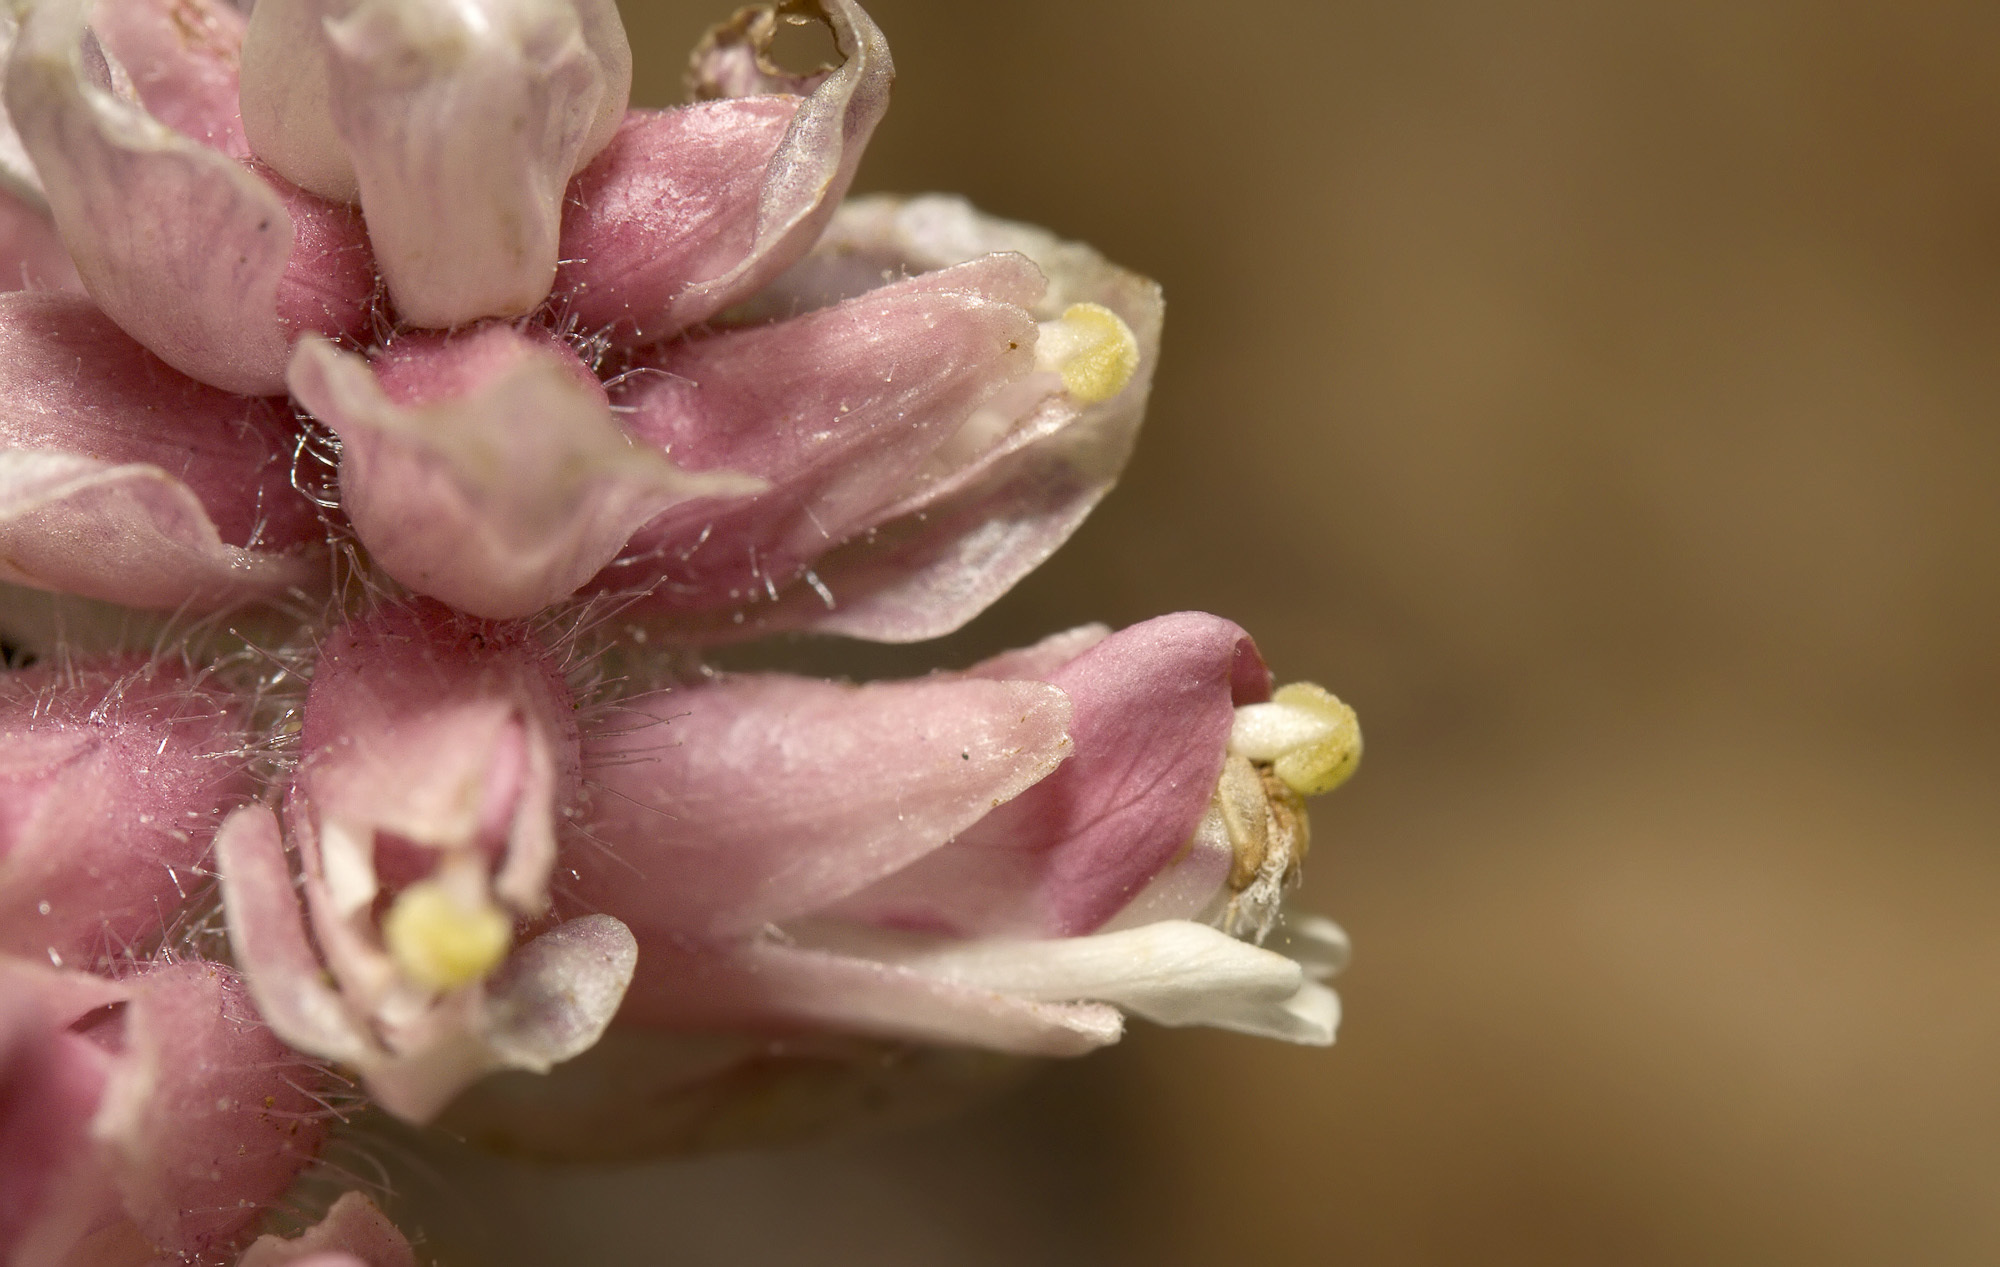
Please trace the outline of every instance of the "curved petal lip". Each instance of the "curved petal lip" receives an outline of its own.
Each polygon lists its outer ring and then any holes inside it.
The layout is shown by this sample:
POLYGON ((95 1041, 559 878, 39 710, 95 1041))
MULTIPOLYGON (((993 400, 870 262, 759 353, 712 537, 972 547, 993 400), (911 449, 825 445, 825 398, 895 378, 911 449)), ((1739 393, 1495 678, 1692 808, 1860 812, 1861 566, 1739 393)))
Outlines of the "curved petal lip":
POLYGON ((311 555, 282 555, 225 545, 201 503, 186 486, 155 467, 140 464, 114 465, 52 451, 0 449, 0 580, 142 608, 211 608, 311 584, 322 562, 311 555))

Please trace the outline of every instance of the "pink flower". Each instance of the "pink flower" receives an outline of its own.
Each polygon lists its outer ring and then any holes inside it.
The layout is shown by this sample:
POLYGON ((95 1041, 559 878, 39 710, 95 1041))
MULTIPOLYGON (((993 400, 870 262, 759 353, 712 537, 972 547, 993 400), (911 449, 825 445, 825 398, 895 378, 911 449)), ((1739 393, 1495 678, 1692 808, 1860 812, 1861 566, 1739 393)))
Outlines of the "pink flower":
POLYGON ((277 1033, 301 1049, 354 1066, 382 1107, 412 1120, 427 1120, 468 1082, 501 1067, 545 1070, 591 1046, 615 1012, 633 971, 633 939, 618 921, 599 915, 569 921, 514 949, 515 925, 538 920, 547 909, 559 809, 573 802, 579 773, 575 719, 568 689, 524 630, 496 627, 429 603, 387 610, 333 631, 321 651, 304 707, 301 758, 287 804, 317 956, 307 940, 274 813, 260 805, 242 810, 226 824, 216 850, 232 942, 259 1005, 277 1033))
POLYGON ((1296 928, 1297 960, 1242 942, 1213 924, 1244 928, 1261 940, 1276 921, 1275 892, 1304 854, 1302 790, 1269 773, 1270 762, 1306 752, 1350 769, 1359 744, 1350 713, 1334 702, 1320 723, 1301 717, 1276 754, 1231 752, 1243 719, 1301 710, 1270 702, 1270 676, 1244 631, 1216 617, 1187 612, 1110 634, 1100 626, 1077 630, 956 674, 856 687, 769 675, 718 678, 638 705, 660 721, 586 747, 586 780, 599 789, 588 835, 603 847, 572 850, 573 902, 618 916, 639 936, 639 967, 620 1024, 676 1030, 822 1027, 1036 1054, 1074 1054, 1118 1039, 1121 1009, 1169 1024, 1206 1023, 1309 1043, 1331 1042, 1338 1012, 1333 994, 1315 981, 1344 962, 1345 937, 1321 920, 1296 928), (1249 772, 1248 800, 1231 772, 1249 772))

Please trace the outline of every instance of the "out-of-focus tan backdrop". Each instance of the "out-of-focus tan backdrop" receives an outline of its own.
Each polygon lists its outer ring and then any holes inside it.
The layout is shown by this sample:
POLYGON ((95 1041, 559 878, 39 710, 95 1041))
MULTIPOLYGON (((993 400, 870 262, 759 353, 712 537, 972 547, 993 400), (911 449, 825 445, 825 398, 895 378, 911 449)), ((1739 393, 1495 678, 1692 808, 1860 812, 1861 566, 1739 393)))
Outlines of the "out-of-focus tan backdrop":
MULTIPOLYGON (((1128 478, 1069 548, 970 632, 927 654, 946 663, 1075 623, 1210 608, 1251 628, 1282 677, 1319 680, 1358 706, 1370 746, 1357 780, 1320 803, 1305 903, 1342 921, 1357 942, 1339 1045, 1325 1052, 1153 1027, 943 1125, 861 1142, 620 1171, 479 1170, 471 1190, 522 1262, 620 1264, 1990 1264, 2000 1255, 2000 427, 2000 9, 1988 3, 1704 0, 1204 4, 1173 0, 875 1, 900 77, 858 188, 963 191, 988 210, 1054 227, 1164 281, 1170 318, 1152 414, 1128 478)), ((682 53, 727 4, 628 2, 642 104, 677 101, 682 53)))

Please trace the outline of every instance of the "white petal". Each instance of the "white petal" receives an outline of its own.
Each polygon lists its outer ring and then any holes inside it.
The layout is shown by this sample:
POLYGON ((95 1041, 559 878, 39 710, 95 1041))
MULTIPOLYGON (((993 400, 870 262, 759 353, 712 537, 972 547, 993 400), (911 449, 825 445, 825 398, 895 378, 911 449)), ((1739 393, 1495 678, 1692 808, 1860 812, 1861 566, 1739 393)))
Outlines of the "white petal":
MULTIPOLYGON (((46 213, 47 203, 40 180, 4 107, 0 104, 0 189, 10 193, 31 207, 46 213)), ((11 11, 0 9, 0 67, 4 65, 11 53, 18 31, 18 23, 11 11)))
POLYGON ((1046 941, 974 941, 919 951, 885 951, 898 965, 954 981, 1036 999, 1100 999, 1164 1025, 1216 1025, 1309 1043, 1333 1040, 1321 988, 1309 984, 1297 962, 1187 919, 1168 919, 1133 929, 1046 941))
POLYGON ((1345 970, 1352 957, 1350 938, 1339 925, 1323 916, 1287 914, 1276 937, 1266 945, 1300 962, 1307 976, 1314 980, 1325 980, 1345 970))
POLYGON ((1291 997, 1277 1003, 1243 1001, 1241 1006, 1219 1008, 1196 1023, 1261 1037, 1272 1038, 1304 1045, 1327 1046, 1333 1044, 1340 1017, 1339 999, 1333 990, 1314 982, 1307 982, 1291 997))
POLYGON ((591 1048, 601 1037, 618 1010, 635 971, 638 954, 637 940, 623 923, 609 916, 593 915, 571 920, 540 936, 516 953, 488 987, 493 1020, 490 1042, 505 1067, 542 1072, 591 1048))
POLYGON ((588 1049, 599 1039, 616 1013, 637 964, 637 944, 623 924, 607 916, 590 916, 567 922, 518 950, 490 982, 440 997, 429 1011, 388 1035, 396 1054, 375 1056, 359 1066, 370 1093, 382 1108, 405 1121, 421 1124, 433 1119, 461 1090, 486 1074, 508 1068, 541 1072, 588 1049))
POLYGON ((351 0, 262 0, 251 12, 241 51, 240 101, 243 124, 252 152, 291 182, 323 197, 352 204, 359 194, 351 160, 333 122, 330 110, 324 21, 345 12, 351 0))
POLYGON ((228 817, 213 842, 232 951, 259 1011, 278 1036, 299 1049, 324 1058, 356 1062, 370 1054, 368 1042, 349 1017, 338 995, 324 984, 318 960, 310 948, 274 812, 262 805, 249 805, 228 817))
POLYGON ((328 110, 346 149, 380 268, 401 316, 420 327, 456 326, 481 317, 525 313, 545 299, 554 278, 563 194, 571 175, 609 139, 629 93, 630 54, 609 0, 472 0, 456 4, 412 4, 407 0, 360 0, 345 15, 326 22, 328 110))

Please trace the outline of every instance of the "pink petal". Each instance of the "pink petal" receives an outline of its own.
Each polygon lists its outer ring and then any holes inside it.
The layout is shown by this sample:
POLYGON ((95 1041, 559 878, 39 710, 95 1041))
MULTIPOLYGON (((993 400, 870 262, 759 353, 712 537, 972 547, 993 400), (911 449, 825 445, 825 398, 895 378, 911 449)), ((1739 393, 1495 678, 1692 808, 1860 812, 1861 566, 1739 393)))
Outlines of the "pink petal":
MULTIPOLYGON (((315 39, 245 64, 256 88, 248 100, 263 102, 262 76, 286 74, 298 62, 324 58, 326 109, 344 146, 383 276, 401 317, 418 326, 445 328, 488 316, 521 314, 541 304, 554 280, 564 192, 572 175, 609 141, 629 94, 630 52, 611 0, 475 0, 463 5, 414 5, 390 2, 359 3, 321 22, 315 39)), ((281 126, 268 132, 259 124, 260 153, 280 169, 311 179, 322 169, 323 141, 308 140, 314 162, 294 169, 281 126)), ((282 8, 323 12, 327 6, 279 2, 282 8)))
MULTIPOLYGON (((109 71, 83 27, 83 0, 52 0, 31 10, 9 60, 4 93, 8 111, 46 187, 56 224, 89 293, 119 325, 176 369, 225 390, 251 394, 279 393, 295 320, 311 317, 327 305, 284 293, 289 283, 314 289, 350 285, 362 277, 349 249, 330 252, 326 240, 297 253, 294 212, 312 204, 299 195, 286 196, 240 162, 177 133, 109 89, 109 71)), ((357 330, 367 309, 367 290, 331 305, 328 332, 357 330)), ((338 234, 344 223, 338 210, 318 205, 326 225, 306 236, 311 240, 338 234)))
POLYGON ((17 1262, 53 1248, 96 1225, 118 1219, 116 1198, 102 1178, 89 1145, 88 1130, 107 1080, 109 1055, 85 1038, 68 1032, 66 1027, 93 1008, 121 1001, 124 992, 110 982, 0 960, 0 1261, 17 1262))
POLYGON ((170 666, 114 662, 29 668, 0 676, 0 952, 87 962, 121 953, 164 930, 203 887, 201 863, 224 810, 251 789, 237 752, 245 743, 241 702, 197 684, 170 666))
POLYGON ((194 382, 154 357, 85 299, 77 296, 20 293, 0 295, 0 446, 88 456, 104 464, 154 466, 187 488, 199 501, 223 541, 236 546, 285 551, 320 542, 325 535, 315 507, 293 488, 291 472, 298 433, 280 402, 237 396, 194 382))
POLYGON ((149 464, 113 465, 53 451, 0 449, 0 580, 144 608, 214 608, 308 584, 316 572, 309 560, 234 547, 223 543, 204 507, 185 486, 149 464))
POLYGON ((119 982, 0 959, 0 999, 27 1001, 47 1028, 16 1049, 0 1079, 0 1106, 31 1098, 33 1122, 0 1107, 0 1168, 17 1163, 31 1144, 61 1157, 32 1195, 9 1183, 0 1192, 0 1248, 10 1262, 141 1263, 158 1256, 206 1260, 231 1248, 242 1230, 287 1189, 316 1150, 324 1132, 314 1097, 327 1091, 324 1073, 287 1050, 259 1023, 230 970, 204 963, 157 964, 119 982))
POLYGON ((284 1239, 274 1235, 261 1236, 237 1261, 236 1267, 416 1267, 416 1257, 404 1235, 360 1192, 347 1192, 337 1199, 321 1221, 294 1238, 284 1239))
POLYGON ((92 27, 107 54, 124 68, 143 107, 157 120, 192 140, 239 159, 249 156, 238 108, 238 66, 246 19, 233 6, 213 0, 100 0, 92 12, 92 27))
POLYGON ((818 585, 797 582, 733 627, 716 622, 690 632, 715 639, 798 628, 891 642, 919 641, 954 631, 989 605, 1064 543, 1117 480, 1136 438, 1157 357, 1163 307, 1156 284, 1110 264, 1094 251, 1027 226, 981 216, 958 198, 930 197, 905 200, 878 197, 852 200, 842 208, 816 250, 757 299, 751 310, 757 315, 784 315, 868 291, 887 273, 946 268, 991 252, 1019 252, 1048 275, 1048 291, 1030 305, 1037 319, 1052 320, 1075 302, 1099 303, 1120 315, 1138 339, 1141 363, 1132 381, 1110 400, 1084 405, 1070 398, 1052 375, 1035 374, 995 398, 869 517, 865 535, 829 551, 813 566, 818 585))
POLYGON ((1187 843, 1216 789, 1236 704, 1267 697, 1269 678, 1246 633, 1228 621, 1195 612, 1150 620, 1113 635, 1046 676, 1074 701, 1074 753, 1055 774, 990 814, 951 843, 842 904, 837 913, 845 918, 890 926, 965 935, 1080 935, 1102 926, 1147 885, 1187 843))
POLYGON ((216 606, 310 582, 318 574, 317 547, 324 534, 316 509, 292 487, 290 470, 297 432, 272 402, 233 396, 188 379, 147 352, 87 301, 75 296, 19 292, 0 296, 0 558, 0 580, 142 607, 216 606))
POLYGON ((893 69, 886 40, 854 0, 812 0, 845 60, 839 68, 823 75, 795 78, 765 73, 763 54, 776 27, 773 8, 750 8, 711 32, 697 52, 693 75, 700 96, 726 100, 629 122, 613 145, 577 182, 563 240, 564 265, 559 282, 574 315, 586 325, 610 327, 618 338, 633 345, 659 339, 694 324, 753 294, 808 249, 850 184, 867 141, 886 108, 893 69), (801 100, 769 99, 766 94, 788 94, 801 100))
POLYGON ((216 964, 186 963, 156 967, 132 981, 132 998, 124 1017, 123 1044, 91 1130, 118 1187, 126 1209, 148 1240, 164 1253, 197 1256, 224 1248, 266 1208, 277 1201, 316 1152, 325 1130, 313 1092, 325 1090, 324 1074, 282 1045, 258 1019, 234 973, 216 964))
MULTIPOLYGON (((594 791, 589 833, 601 846, 571 848, 567 861, 576 876, 567 893, 581 908, 607 911, 641 931, 728 936, 814 910, 920 858, 1050 773, 1068 750, 1069 707, 1061 692, 1040 684, 957 681, 941 678, 852 686, 777 675, 744 675, 634 699, 621 711, 620 732, 591 741, 586 774, 594 791)), ((646 941, 649 956, 661 938, 646 941)))
POLYGON ((864 526, 967 417, 1030 367, 1035 328, 1021 304, 1039 290, 1040 276, 1019 257, 995 257, 879 289, 845 303, 790 321, 677 344, 664 350, 619 398, 632 432, 694 470, 724 467, 768 479, 770 491, 726 506, 700 502, 666 513, 635 535, 624 556, 600 577, 598 587, 649 591, 638 610, 711 613, 718 622, 800 578, 822 554, 864 526))
POLYGON ((648 942, 619 1024, 683 1030, 764 1029, 835 1029, 918 1042, 973 1046, 1031 1056, 1075 1056, 1117 1041, 1123 1029, 1117 1010, 1100 1004, 1035 1002, 1010 994, 969 987, 871 959, 789 946, 766 938, 722 948, 664 939, 648 942))
POLYGON ((672 300, 694 281, 724 273, 748 256, 755 238, 757 210, 771 160, 798 111, 802 99, 789 96, 758 96, 705 102, 667 111, 631 110, 607 149, 573 179, 568 195, 555 288, 570 315, 587 328, 610 328, 629 339, 671 332, 672 300))
POLYGON ((0 182, 0 290, 81 290, 81 283, 46 208, 46 202, 38 195, 32 200, 9 190, 0 182))
POLYGON ((612 559, 641 525, 679 502, 706 495, 747 492, 758 485, 723 473, 689 476, 647 447, 633 445, 615 423, 597 380, 567 349, 501 325, 456 338, 420 336, 398 339, 374 366, 316 339, 300 345, 289 377, 298 399, 343 440, 340 477, 344 508, 376 563, 405 586, 492 619, 525 616, 565 597, 612 559))

